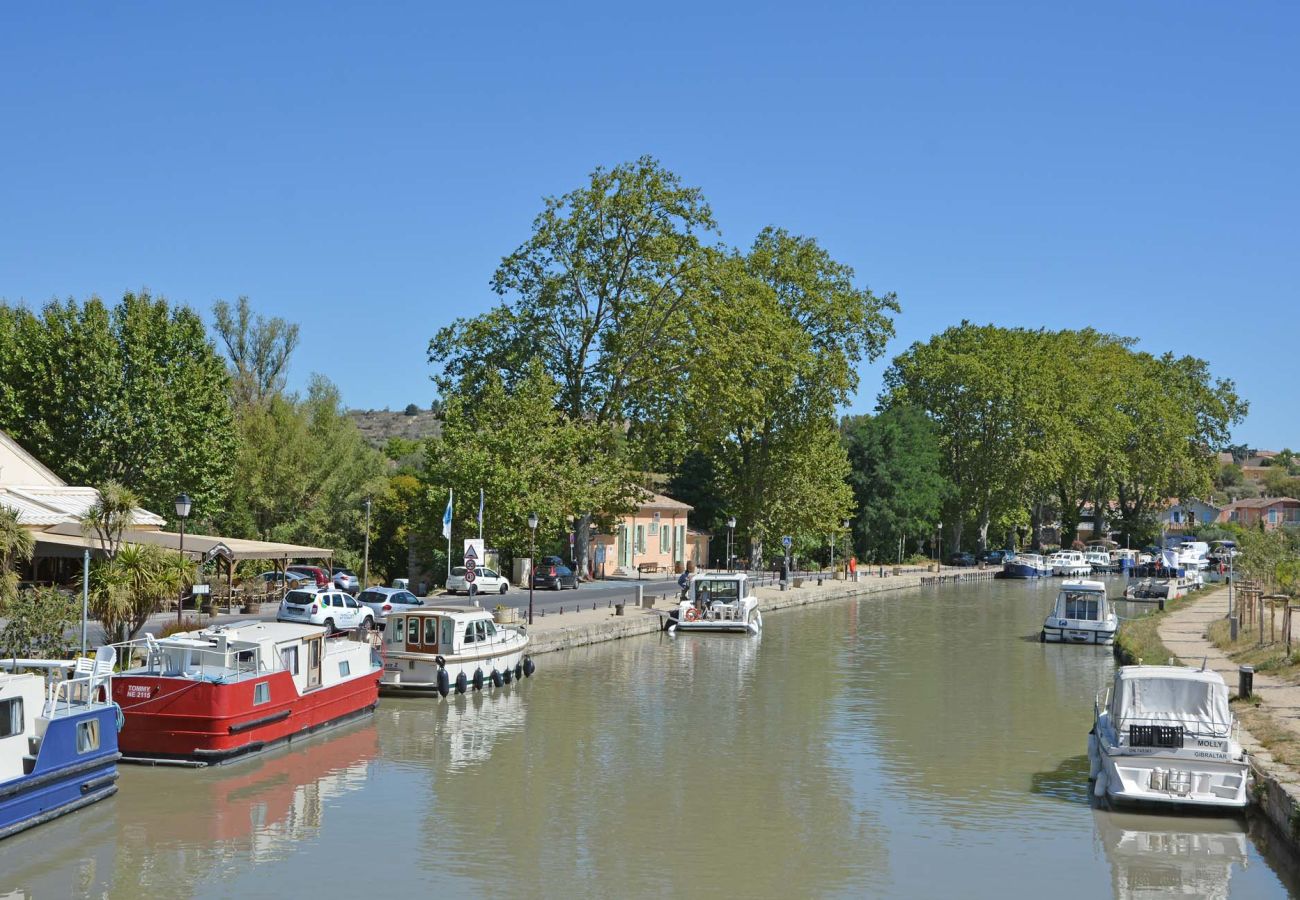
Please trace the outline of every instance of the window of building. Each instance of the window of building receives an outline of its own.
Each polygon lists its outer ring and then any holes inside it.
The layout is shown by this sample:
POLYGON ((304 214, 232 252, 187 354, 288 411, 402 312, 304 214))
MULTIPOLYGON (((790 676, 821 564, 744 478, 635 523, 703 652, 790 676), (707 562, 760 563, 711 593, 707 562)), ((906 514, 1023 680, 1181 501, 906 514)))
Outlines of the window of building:
POLYGON ((270 701, 270 689, 269 682, 260 682, 255 685, 254 700, 254 705, 261 705, 270 701))
POLYGON ((1268 512, 1268 520, 1270 524, 1276 524, 1278 520, 1278 512, 1276 508, 1271 508, 1268 512))
POLYGON ((23 733, 25 729, 23 703, 22 697, 0 701, 0 739, 23 733))
POLYGON ((660 529, 660 553, 668 553, 670 549, 670 544, 671 540, 670 535, 670 527, 666 525, 660 529))
POLYGON ((642 554, 646 554, 646 537, 644 525, 636 525, 636 552, 642 554))
POLYGON ((81 754, 98 750, 100 745, 99 719, 90 719, 78 723, 77 736, 77 752, 81 754))

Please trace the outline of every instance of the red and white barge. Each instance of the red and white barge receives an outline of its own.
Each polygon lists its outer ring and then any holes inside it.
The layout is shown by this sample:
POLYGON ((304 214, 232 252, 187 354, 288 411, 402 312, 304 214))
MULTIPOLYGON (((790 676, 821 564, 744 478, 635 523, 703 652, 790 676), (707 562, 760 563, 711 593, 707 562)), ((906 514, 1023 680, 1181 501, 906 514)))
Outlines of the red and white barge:
POLYGON ((246 621, 158 638, 150 636, 115 646, 127 667, 113 678, 112 692, 126 719, 118 739, 124 762, 206 765, 225 762, 292 741, 374 712, 383 662, 368 642, 329 636, 321 626, 246 621))

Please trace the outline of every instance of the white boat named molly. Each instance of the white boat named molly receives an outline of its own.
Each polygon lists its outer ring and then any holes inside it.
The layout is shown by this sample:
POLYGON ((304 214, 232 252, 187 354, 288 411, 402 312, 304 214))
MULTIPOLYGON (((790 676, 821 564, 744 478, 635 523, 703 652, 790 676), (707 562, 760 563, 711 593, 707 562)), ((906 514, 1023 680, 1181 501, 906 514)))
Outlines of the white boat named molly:
POLYGON ((665 630, 739 632, 757 634, 762 630, 762 618, 756 597, 748 592, 747 576, 743 573, 712 573, 698 575, 691 580, 687 595, 664 621, 665 630))
POLYGON ((380 685, 380 693, 435 693, 445 697, 452 691, 463 693, 470 689, 480 690, 487 684, 497 687, 533 674, 534 665, 526 650, 530 640, 524 626, 499 625, 488 611, 472 605, 447 604, 389 615, 383 638, 384 670, 380 685))
POLYGON ((1228 689, 1222 677, 1216 672, 1185 667, 1140 665, 1117 669, 1112 688, 1095 703, 1095 723, 1088 740, 1091 779, 1095 779, 1094 794, 1121 803, 1243 808, 1247 803, 1248 762, 1237 738, 1237 726, 1230 711, 1228 689))
POLYGON ((1113 644, 1119 620, 1108 601, 1105 584, 1098 581, 1080 580, 1064 582, 1052 611, 1045 620, 1039 637, 1042 642, 1113 644))

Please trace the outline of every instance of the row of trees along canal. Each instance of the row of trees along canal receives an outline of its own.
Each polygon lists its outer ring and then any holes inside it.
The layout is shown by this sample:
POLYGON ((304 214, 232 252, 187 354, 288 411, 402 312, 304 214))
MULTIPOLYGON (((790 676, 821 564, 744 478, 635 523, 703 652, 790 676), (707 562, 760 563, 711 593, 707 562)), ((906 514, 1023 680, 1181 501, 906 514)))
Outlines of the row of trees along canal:
MULTIPOLYGON (((858 386, 858 366, 883 354, 900 306, 893 294, 875 295, 813 239, 769 226, 743 249, 724 244, 704 194, 648 158, 593 172, 580 188, 545 201, 524 242, 503 258, 491 280, 500 302, 484 314, 448 324, 428 344, 444 422, 441 434, 423 442, 391 440, 383 453, 366 445, 330 382, 314 376, 304 396, 287 392, 284 379, 299 336, 296 325, 255 315, 246 300, 214 307, 214 337, 196 312, 142 292, 112 307, 99 300, 54 302, 38 311, 0 304, 0 425, 72 484, 121 483, 151 509, 166 510, 179 490, 194 498, 193 527, 233 535, 337 547, 353 563, 363 543, 365 497, 373 498, 372 571, 384 578, 407 574, 408 551, 442 569, 438 522, 448 490, 485 490, 489 538, 509 556, 527 548, 527 513, 538 512, 541 547, 559 551, 573 522, 582 567, 591 528, 634 503, 632 486, 662 473, 673 495, 695 506, 692 523, 721 534, 728 516, 736 516, 738 543, 756 563, 780 534, 793 534, 805 557, 822 551, 842 520, 851 519, 858 556, 892 560, 903 537, 931 534, 942 520, 953 548, 1060 514, 1068 535, 1088 501, 1105 513, 1113 500, 1120 528, 1137 537, 1163 497, 1205 494, 1216 449, 1245 410, 1229 383, 1212 379, 1203 361, 1141 354, 1128 339, 1092 332, 1045 332, 962 324, 904 352, 889 369, 878 415, 837 419, 858 386)), ((458 534, 476 530, 473 500, 456 504, 458 534)))

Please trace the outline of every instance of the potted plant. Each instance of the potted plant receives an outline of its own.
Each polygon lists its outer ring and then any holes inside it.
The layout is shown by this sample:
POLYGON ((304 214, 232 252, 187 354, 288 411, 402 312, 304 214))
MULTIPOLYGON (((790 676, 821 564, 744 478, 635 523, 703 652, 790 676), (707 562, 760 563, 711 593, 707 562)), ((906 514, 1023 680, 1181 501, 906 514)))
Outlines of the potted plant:
POLYGON ((494 621, 498 624, 512 624, 519 621, 518 611, 512 607, 508 607, 502 604, 498 604, 494 608, 493 612, 494 616, 494 621))

